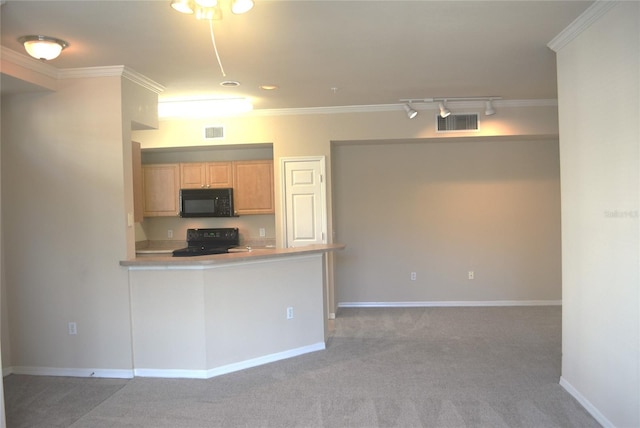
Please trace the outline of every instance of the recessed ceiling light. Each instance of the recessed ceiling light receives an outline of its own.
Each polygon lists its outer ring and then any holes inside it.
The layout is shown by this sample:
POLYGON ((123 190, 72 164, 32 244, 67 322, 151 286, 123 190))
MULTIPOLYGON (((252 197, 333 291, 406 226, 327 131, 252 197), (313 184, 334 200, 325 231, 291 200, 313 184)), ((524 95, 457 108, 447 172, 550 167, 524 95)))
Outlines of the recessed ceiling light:
POLYGON ((269 91, 278 89, 278 86, 276 85, 270 84, 266 84, 264 85, 260 85, 259 88, 263 90, 269 91))
POLYGON ((221 86, 226 87, 236 87, 240 86, 240 83, 236 81, 232 81, 228 80, 230 81, 224 81, 220 83, 221 86))

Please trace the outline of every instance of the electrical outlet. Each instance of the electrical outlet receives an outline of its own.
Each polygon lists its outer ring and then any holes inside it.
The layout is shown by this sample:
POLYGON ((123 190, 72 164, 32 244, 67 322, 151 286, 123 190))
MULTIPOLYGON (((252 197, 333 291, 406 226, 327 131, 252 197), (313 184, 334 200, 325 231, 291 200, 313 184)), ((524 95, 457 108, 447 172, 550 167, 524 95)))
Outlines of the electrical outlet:
POLYGON ((415 272, 411 272, 410 274, 410 278, 413 282, 414 281, 417 279, 417 273, 415 272))
POLYGON ((77 333, 77 326, 76 322, 69 322, 68 325, 68 334, 71 335, 76 335, 77 333))
POLYGON ((266 232, 265 228, 259 228, 259 235, 260 237, 264 237, 266 236, 266 232))
POLYGON ((169 229, 167 231, 167 237, 171 239, 172 237, 173 239, 173 230, 169 229))
POLYGON ((468 274, 468 278, 469 280, 473 280, 474 278, 474 271, 469 271, 468 274))
POLYGON ((293 314, 293 307, 287 307, 286 314, 286 318, 289 319, 293 319, 294 315, 293 314))

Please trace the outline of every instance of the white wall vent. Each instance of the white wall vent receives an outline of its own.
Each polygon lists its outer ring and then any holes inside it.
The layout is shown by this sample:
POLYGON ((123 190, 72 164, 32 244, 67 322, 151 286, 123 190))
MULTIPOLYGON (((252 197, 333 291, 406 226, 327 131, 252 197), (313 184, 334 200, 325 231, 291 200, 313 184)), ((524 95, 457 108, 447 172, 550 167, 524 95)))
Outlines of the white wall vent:
POLYGON ((205 127, 204 130, 204 138, 207 139, 223 139, 224 137, 224 127, 222 126, 211 126, 209 127, 205 127))
POLYGON ((479 115, 477 114, 452 114, 444 118, 439 115, 437 117, 437 132, 463 131, 476 131, 480 128, 478 126, 479 120, 479 115))

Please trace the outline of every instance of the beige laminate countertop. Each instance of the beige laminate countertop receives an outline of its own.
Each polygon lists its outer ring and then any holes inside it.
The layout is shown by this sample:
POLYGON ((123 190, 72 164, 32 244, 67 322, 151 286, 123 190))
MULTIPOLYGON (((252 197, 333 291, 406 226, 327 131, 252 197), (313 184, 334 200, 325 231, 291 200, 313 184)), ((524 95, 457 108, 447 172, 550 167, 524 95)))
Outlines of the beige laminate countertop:
POLYGON ((317 244, 302 247, 286 248, 263 248, 257 249, 253 248, 249 251, 233 252, 224 254, 208 255, 188 257, 175 257, 165 254, 151 254, 142 256, 138 256, 134 259, 120 261, 120 265, 128 267, 178 266, 204 266, 254 260, 259 259, 278 258, 287 256, 320 253, 339 250, 345 248, 345 244, 317 244))

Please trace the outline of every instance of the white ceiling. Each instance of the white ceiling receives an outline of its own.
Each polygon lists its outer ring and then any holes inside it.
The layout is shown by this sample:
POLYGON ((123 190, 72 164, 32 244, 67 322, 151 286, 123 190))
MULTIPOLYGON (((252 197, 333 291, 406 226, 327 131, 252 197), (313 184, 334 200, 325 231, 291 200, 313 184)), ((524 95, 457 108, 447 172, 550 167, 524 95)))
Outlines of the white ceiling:
MULTIPOLYGON (((556 98, 555 54, 545 45, 594 2, 590 1, 458 1, 398 0, 372 1, 256 0, 255 8, 245 15, 231 15, 227 0, 221 0, 225 15, 222 21, 214 21, 215 36, 226 77, 222 75, 215 58, 208 23, 174 11, 167 0, 141 1, 50 1, 9 0, 0 7, 2 47, 24 53, 16 39, 21 35, 38 34, 62 38, 71 44, 58 59, 49 62, 54 68, 68 68, 123 65, 166 87, 160 98, 195 96, 226 96, 249 97, 257 109, 392 104, 407 98, 498 96, 512 100, 556 98), (223 88, 218 84, 225 80, 236 80, 242 84, 236 88, 223 88), (280 89, 269 92, 259 89, 260 84, 276 84, 280 89)), ((3 91, 9 90, 15 82, 2 78, 3 91)))

